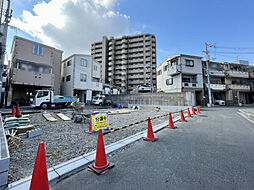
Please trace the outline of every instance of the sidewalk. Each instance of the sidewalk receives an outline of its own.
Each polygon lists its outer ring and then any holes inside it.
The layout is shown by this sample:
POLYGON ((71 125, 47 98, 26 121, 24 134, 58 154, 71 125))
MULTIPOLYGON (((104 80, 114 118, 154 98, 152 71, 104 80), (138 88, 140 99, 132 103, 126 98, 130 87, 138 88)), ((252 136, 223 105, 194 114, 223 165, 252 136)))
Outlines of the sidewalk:
POLYGON ((154 143, 139 141, 122 150, 108 156, 108 161, 114 163, 115 167, 102 177, 89 172, 85 169, 80 172, 54 184, 50 185, 52 190, 66 190, 73 189, 77 190, 88 189, 189 189, 248 189, 254 189, 254 165, 254 151, 254 129, 253 124, 243 118, 237 114, 237 108, 212 108, 198 116, 190 119, 185 123, 177 123, 177 130, 164 129, 154 135, 160 139, 154 143))

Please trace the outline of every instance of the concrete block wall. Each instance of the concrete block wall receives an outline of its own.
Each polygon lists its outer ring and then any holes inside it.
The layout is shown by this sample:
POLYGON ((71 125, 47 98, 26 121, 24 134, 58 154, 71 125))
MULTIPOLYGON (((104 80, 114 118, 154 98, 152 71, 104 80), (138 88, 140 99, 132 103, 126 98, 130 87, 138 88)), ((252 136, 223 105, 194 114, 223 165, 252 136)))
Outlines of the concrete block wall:
POLYGON ((111 96, 112 100, 113 103, 119 105, 117 104, 121 104, 125 107, 128 107, 128 104, 132 104, 149 105, 156 105, 175 106, 190 106, 192 105, 191 93, 183 92, 181 93, 172 93, 168 94, 156 93, 136 94, 127 94, 113 95, 111 96))
POLYGON ((0 113, 0 188, 6 186, 7 184, 8 178, 8 174, 10 159, 9 151, 7 142, 3 126, 2 117, 0 113))

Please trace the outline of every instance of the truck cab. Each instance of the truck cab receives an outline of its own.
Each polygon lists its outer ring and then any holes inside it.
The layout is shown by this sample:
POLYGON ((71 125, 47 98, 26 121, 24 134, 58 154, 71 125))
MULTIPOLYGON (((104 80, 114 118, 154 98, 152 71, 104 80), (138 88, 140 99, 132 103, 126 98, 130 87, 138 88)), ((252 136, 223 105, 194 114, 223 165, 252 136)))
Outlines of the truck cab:
POLYGON ((44 109, 51 107, 59 106, 59 105, 63 106, 67 106, 71 104, 72 102, 76 102, 77 100, 77 98, 68 96, 62 96, 60 95, 54 96, 54 92, 51 90, 36 90, 33 95, 32 102, 32 107, 40 107, 44 109))

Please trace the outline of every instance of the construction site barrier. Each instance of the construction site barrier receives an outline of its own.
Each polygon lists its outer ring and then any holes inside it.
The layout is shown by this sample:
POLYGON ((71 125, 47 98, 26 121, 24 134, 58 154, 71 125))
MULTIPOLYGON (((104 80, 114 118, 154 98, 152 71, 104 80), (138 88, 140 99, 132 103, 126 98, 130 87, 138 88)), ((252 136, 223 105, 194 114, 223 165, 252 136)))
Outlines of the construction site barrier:
MULTIPOLYGON (((125 126, 114 129, 112 129, 103 133, 103 135, 104 135, 118 131, 134 125, 135 125, 148 121, 148 119, 145 119, 140 121, 127 125, 125 125, 125 126)), ((167 116, 169 116, 169 113, 165 114, 159 116, 156 116, 152 118, 149 119, 152 120, 167 116)), ((176 113, 180 113, 180 111, 174 111, 176 112, 171 112, 172 114, 176 113)))

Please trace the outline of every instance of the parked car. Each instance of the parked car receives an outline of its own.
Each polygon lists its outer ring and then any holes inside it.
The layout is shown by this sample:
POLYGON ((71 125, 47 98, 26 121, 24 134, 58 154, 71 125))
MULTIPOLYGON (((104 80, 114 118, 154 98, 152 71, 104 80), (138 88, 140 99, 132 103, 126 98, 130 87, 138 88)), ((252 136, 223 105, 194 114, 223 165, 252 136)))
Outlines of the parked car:
POLYGON ((214 103, 214 105, 222 105, 220 106, 224 105, 223 106, 225 105, 225 101, 223 100, 215 100, 214 103))

